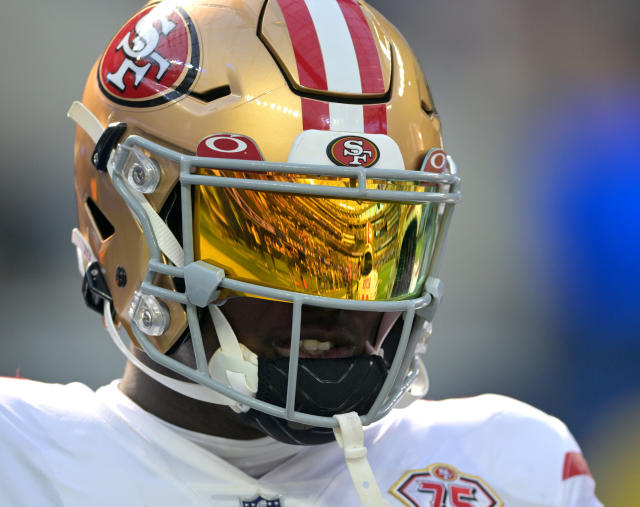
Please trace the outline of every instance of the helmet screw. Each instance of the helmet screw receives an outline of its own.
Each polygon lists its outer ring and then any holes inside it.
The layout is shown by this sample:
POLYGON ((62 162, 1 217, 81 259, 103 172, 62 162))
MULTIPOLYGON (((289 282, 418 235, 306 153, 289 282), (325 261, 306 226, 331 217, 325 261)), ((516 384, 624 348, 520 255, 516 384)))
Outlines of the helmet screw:
POLYGON ((154 192, 157 188, 161 179, 161 171, 160 167, 156 161, 141 153, 136 152, 138 160, 132 163, 129 168, 127 174, 127 178, 130 185, 137 191, 146 194, 154 192))
POLYGON ((132 180, 138 185, 143 186, 145 182, 145 173, 144 168, 140 165, 136 165, 132 168, 131 173, 132 180))
POLYGON ((97 165, 99 161, 99 157, 98 153, 94 153, 92 159, 93 164, 96 165, 97 165))
POLYGON ((153 317, 150 310, 146 309, 142 312, 142 323, 143 323, 145 327, 149 327, 152 325, 153 321, 153 317))
POLYGON ((150 336, 159 336, 166 332, 169 327, 170 321, 170 313, 167 307, 153 296, 136 291, 130 303, 128 312, 132 323, 138 327, 142 332, 150 336))
POLYGON ((126 285, 127 281, 127 275, 125 270, 122 266, 118 266, 116 270, 116 282, 118 286, 119 287, 123 287, 126 285))

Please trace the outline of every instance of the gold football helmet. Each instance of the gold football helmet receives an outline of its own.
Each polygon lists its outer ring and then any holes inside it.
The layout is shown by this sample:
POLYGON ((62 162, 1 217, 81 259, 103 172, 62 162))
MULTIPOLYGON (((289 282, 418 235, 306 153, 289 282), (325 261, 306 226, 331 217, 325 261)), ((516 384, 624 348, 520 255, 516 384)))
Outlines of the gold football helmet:
MULTIPOLYGON (((319 360, 304 370, 343 368, 371 381, 353 405, 335 404, 358 413, 366 425, 386 414, 418 379, 422 368, 416 354, 427 339, 440 292, 437 274, 452 208, 459 198, 459 180, 452 160, 443 151, 440 122, 415 56, 397 30, 375 10, 360 0, 226 0, 214 3, 193 0, 150 2, 120 29, 90 73, 81 103, 74 103, 68 114, 78 123, 75 150, 75 174, 79 225, 73 232, 87 305, 101 312, 111 336, 130 360, 158 381, 192 398, 225 405, 261 420, 261 427, 281 440, 303 443, 325 441, 337 423, 331 409, 307 408, 300 393, 307 388, 322 398, 322 386, 309 387, 298 366, 306 361, 298 355, 302 306, 385 312, 398 331, 393 351, 382 358, 384 332, 363 357, 319 360), (237 295, 292 303, 291 355, 275 365, 258 357, 239 341, 218 307, 237 295), (145 366, 125 347, 118 326, 155 361, 190 381, 171 379, 145 366), (211 359, 205 356, 199 321, 208 310, 221 345, 211 359), (188 367, 165 354, 186 334, 192 339, 197 368, 188 367), (286 373, 278 398, 266 400, 261 384, 269 367, 286 373), (322 429, 307 439, 303 429, 322 429)), ((344 382, 324 396, 333 397, 352 388, 347 375, 344 382)), ((321 382, 323 373, 310 375, 321 382)))

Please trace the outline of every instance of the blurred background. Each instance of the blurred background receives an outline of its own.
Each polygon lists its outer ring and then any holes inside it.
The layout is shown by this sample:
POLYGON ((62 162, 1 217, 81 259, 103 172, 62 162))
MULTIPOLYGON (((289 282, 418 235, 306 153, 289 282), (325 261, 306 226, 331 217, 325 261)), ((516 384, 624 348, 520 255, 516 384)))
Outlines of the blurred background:
MULTIPOLYGON (((432 398, 467 396, 489 391, 519 398, 563 419, 578 439, 598 481, 597 495, 609 506, 636 505, 635 481, 640 471, 640 4, 634 0, 567 0, 563 2, 536 2, 521 0, 459 0, 455 2, 415 0, 371 0, 372 4, 400 28, 418 55, 443 120, 446 148, 455 158, 463 176, 464 199, 454 217, 443 274, 446 292, 428 354, 432 398)), ((0 187, 0 313, 4 326, 0 356, 0 374, 54 382, 82 381, 96 388, 121 374, 124 362, 102 328, 98 315, 84 309, 70 231, 76 222, 72 159, 74 125, 64 116, 71 101, 80 98, 89 68, 118 29, 143 3, 130 0, 50 2, 26 0, 5 3, 0 21, 0 44, 5 54, 0 80, 2 176, 0 187)))

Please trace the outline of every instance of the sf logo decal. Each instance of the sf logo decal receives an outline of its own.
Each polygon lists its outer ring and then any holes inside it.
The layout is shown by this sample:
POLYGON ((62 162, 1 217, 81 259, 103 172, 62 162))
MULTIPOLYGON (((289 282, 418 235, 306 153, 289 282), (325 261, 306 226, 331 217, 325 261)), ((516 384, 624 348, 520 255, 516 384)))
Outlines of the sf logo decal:
POLYGON ((363 137, 355 136, 343 136, 332 141, 327 147, 327 155, 332 162, 337 165, 354 167, 356 166, 369 167, 373 165, 378 161, 380 154, 376 145, 371 141, 363 137))
POLYGON ((111 100, 119 104, 134 107, 149 107, 162 104, 178 98, 188 92, 199 72, 200 51, 196 30, 186 12, 183 8, 160 5, 146 7, 127 22, 110 43, 101 60, 98 71, 98 79, 101 90, 111 100))
POLYGON ((170 65, 169 61, 156 51, 159 43, 161 34, 167 36, 178 26, 164 15, 155 17, 150 14, 140 19, 135 26, 135 36, 130 43, 131 33, 126 33, 116 48, 123 51, 126 57, 116 72, 107 74, 106 79, 109 83, 113 83, 120 91, 124 91, 126 87, 124 80, 125 73, 129 71, 134 74, 134 87, 138 87, 141 81, 147 74, 153 63, 158 67, 155 77, 156 82, 160 82, 170 65), (148 60, 152 60, 144 65, 137 65, 136 62, 148 60), (160 32, 154 25, 154 21, 158 21, 160 32))

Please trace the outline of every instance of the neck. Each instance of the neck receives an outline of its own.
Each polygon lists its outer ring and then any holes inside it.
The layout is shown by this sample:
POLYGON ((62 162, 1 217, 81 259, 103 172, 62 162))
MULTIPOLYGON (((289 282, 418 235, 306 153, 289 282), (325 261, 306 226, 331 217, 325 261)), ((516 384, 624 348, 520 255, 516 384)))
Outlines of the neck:
MULTIPOLYGON (((212 404, 192 399, 174 391, 159 383, 142 372, 128 361, 119 388, 122 392, 144 410, 172 424, 193 431, 233 439, 246 440, 264 437, 263 433, 246 424, 239 415, 226 406, 212 404)), ((148 366, 168 376, 185 380, 177 374, 155 363, 143 352, 136 348, 132 349, 137 358, 148 366)))

